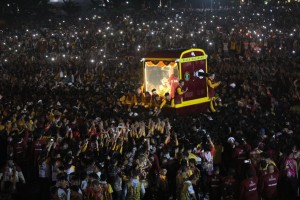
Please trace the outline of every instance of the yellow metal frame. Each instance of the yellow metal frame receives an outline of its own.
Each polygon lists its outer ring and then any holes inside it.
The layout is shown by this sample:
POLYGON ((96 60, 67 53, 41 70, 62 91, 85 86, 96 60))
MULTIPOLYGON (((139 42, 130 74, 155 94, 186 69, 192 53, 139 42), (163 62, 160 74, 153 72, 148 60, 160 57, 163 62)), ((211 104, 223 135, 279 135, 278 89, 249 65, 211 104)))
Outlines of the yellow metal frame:
POLYGON ((174 61, 174 63, 176 59, 177 59, 179 58, 144 58, 145 61, 174 61))
MULTIPOLYGON (((203 51, 205 50, 193 48, 188 50, 187 50, 181 53, 181 55, 179 61, 179 76, 181 80, 182 78, 182 68, 181 63, 189 62, 193 61, 202 60, 206 60, 205 66, 206 68, 206 73, 207 71, 207 54, 203 51), (193 52, 197 52, 195 51, 202 52, 203 54, 203 56, 199 56, 184 58, 182 58, 185 54, 193 52)), ((207 96, 202 98, 195 99, 186 101, 184 101, 180 104, 175 104, 175 108, 179 108, 194 105, 209 102, 210 100, 208 96, 208 86, 207 89, 207 96)))
POLYGON ((180 108, 193 105, 199 104, 203 103, 210 102, 210 99, 207 97, 202 97, 204 98, 200 98, 187 101, 184 101, 180 104, 175 104, 174 108, 180 108))

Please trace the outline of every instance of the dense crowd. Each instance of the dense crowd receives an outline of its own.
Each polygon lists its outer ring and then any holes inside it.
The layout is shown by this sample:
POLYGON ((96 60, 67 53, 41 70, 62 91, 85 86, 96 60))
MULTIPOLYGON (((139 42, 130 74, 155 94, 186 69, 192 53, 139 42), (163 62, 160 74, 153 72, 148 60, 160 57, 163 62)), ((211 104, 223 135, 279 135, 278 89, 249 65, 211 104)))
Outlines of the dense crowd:
POLYGON ((286 5, 278 7, 242 8, 209 11, 189 9, 169 9, 136 11, 129 14, 125 12, 106 12, 74 18, 53 16, 46 19, 18 19, 8 23, 0 32, 0 163, 0 191, 1 199, 116 199, 250 199, 296 199, 299 189, 298 167, 300 163, 299 111, 300 43, 299 20, 299 8, 286 5), (147 52, 163 49, 185 49, 196 47, 204 49, 209 56, 208 61, 209 71, 216 72, 216 79, 223 83, 215 90, 222 101, 215 113, 198 113, 188 116, 153 115, 153 108, 140 109, 122 106, 121 97, 129 91, 134 95, 143 82, 143 75, 140 60, 147 52))

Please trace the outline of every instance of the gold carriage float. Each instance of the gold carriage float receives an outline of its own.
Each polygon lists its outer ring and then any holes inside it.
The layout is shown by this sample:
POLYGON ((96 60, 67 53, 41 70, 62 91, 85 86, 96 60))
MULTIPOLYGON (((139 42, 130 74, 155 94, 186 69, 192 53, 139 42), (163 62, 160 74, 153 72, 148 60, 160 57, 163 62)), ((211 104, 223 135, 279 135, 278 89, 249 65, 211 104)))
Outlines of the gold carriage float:
POLYGON ((208 87, 205 74, 208 72, 207 60, 207 56, 203 49, 193 48, 192 49, 170 50, 151 52, 147 54, 141 59, 144 73, 144 92, 151 92, 154 88, 162 98, 166 92, 169 92, 172 98, 174 98, 175 91, 178 86, 180 79, 184 80, 184 87, 188 87, 188 91, 183 96, 183 101, 180 103, 169 109, 173 114, 183 115, 201 112, 206 112, 209 106, 208 87))

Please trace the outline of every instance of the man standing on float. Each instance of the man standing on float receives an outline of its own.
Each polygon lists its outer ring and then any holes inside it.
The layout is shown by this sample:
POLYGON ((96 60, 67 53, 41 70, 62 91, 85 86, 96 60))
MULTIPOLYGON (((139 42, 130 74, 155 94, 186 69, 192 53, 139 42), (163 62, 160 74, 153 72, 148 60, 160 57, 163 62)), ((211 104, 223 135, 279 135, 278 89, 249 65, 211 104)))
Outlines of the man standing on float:
POLYGON ((216 112, 216 108, 215 110, 214 105, 216 99, 215 94, 215 88, 219 86, 221 83, 221 81, 215 82, 215 75, 216 74, 212 73, 208 76, 207 80, 208 90, 208 94, 210 101, 210 111, 212 112, 216 112))
POLYGON ((187 88, 184 90, 183 91, 184 82, 185 81, 181 80, 180 79, 179 84, 176 89, 175 92, 174 98, 175 104, 179 104, 183 102, 183 94, 187 92, 188 90, 188 88, 187 88))

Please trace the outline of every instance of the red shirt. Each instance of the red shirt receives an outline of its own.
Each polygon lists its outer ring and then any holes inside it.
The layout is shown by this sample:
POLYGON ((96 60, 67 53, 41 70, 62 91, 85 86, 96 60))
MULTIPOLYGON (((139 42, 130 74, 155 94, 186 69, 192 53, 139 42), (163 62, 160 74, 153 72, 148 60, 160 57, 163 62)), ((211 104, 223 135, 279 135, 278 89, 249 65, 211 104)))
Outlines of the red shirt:
POLYGON ((260 189, 261 193, 264 198, 273 198, 277 197, 277 186, 279 175, 277 172, 273 172, 275 173, 264 175, 262 178, 261 186, 260 189))
POLYGON ((176 89, 178 87, 179 83, 178 78, 174 76, 176 75, 172 74, 171 75, 168 80, 168 84, 169 83, 171 87, 170 94, 171 97, 174 98, 176 89))
POLYGON ((240 195, 240 200, 259 200, 259 198, 257 188, 257 184, 258 182, 257 177, 254 177, 250 178, 243 180, 241 184, 240 195))
POLYGON ((210 177, 208 182, 209 184, 210 199, 215 200, 217 200, 221 199, 221 176, 219 175, 215 175, 215 174, 211 176, 210 177))
POLYGON ((227 176, 222 179, 222 195, 224 199, 237 199, 237 195, 238 181, 232 176, 227 176))
POLYGON ((34 154, 34 158, 36 161, 38 157, 43 150, 45 146, 45 141, 44 141, 40 139, 39 139, 35 141, 33 146, 34 154))
POLYGON ((234 150, 234 157, 239 160, 243 160, 247 159, 246 154, 246 152, 244 148, 242 147, 244 146, 237 146, 234 150))
POLYGON ((29 133, 26 129, 25 131, 25 134, 22 141, 15 144, 14 147, 15 158, 17 162, 21 162, 25 160, 26 154, 27 143, 29 135, 29 133))

